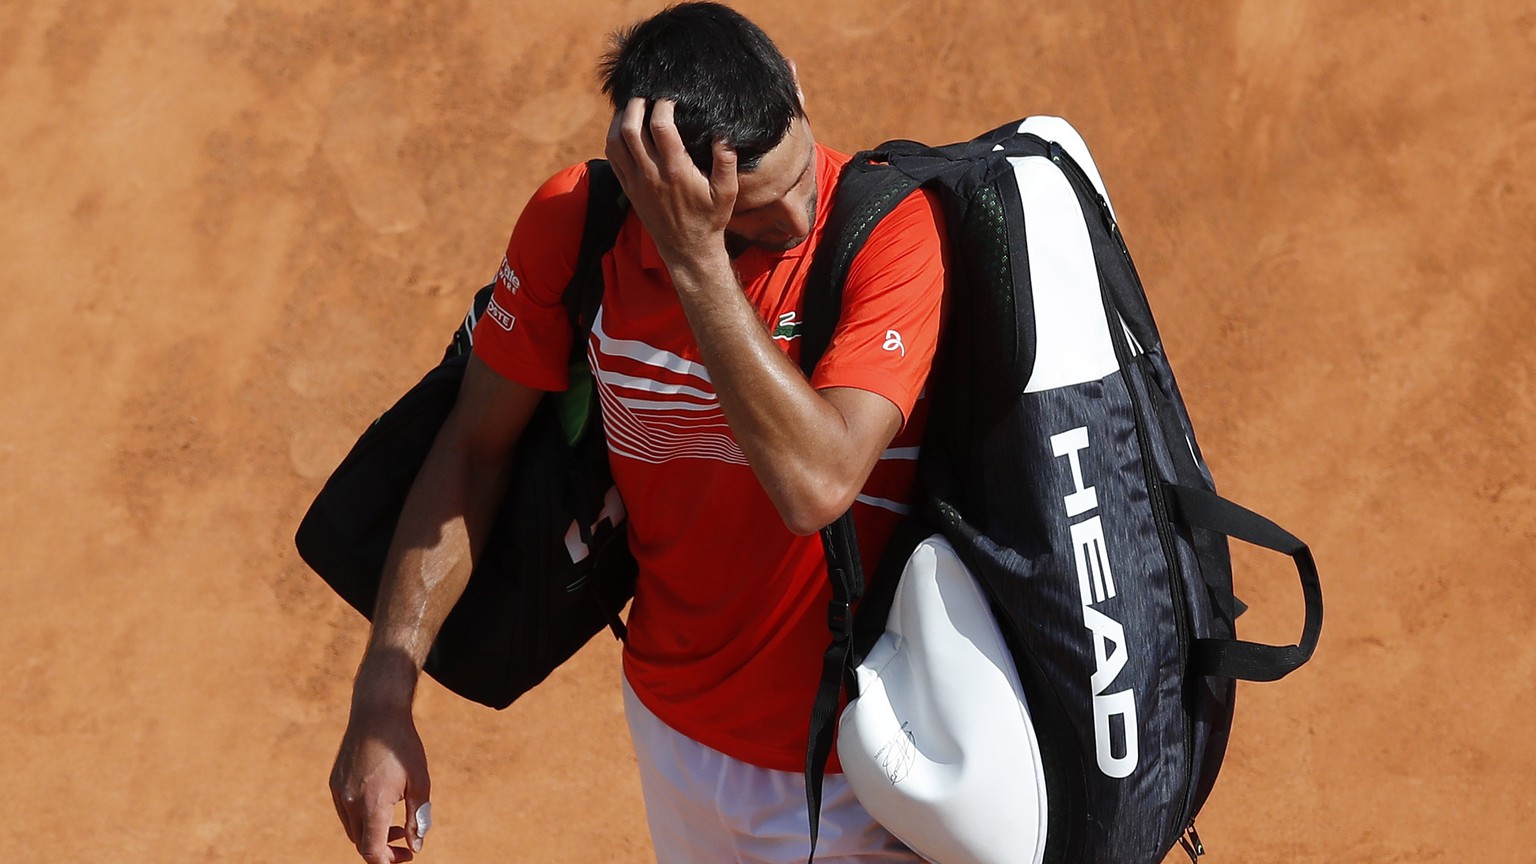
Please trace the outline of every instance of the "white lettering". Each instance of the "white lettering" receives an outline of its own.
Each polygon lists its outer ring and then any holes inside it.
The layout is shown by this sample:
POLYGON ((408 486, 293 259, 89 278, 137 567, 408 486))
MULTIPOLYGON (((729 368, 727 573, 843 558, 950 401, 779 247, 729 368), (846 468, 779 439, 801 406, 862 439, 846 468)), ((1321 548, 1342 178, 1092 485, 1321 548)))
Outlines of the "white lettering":
POLYGON ((1139 758, 1137 738, 1135 734, 1136 710, 1133 691, 1127 689, 1112 694, 1094 695, 1094 716, 1096 751, 1096 760, 1101 771, 1107 776, 1122 779, 1134 772, 1139 758), (1115 755, 1113 722, 1117 718, 1124 752, 1120 755, 1115 755))
POLYGON ((1091 635, 1096 663, 1096 668, 1091 677, 1091 687, 1095 694, 1102 694, 1115 679, 1126 664, 1125 635, 1122 625, 1096 609, 1084 605, 1084 623, 1091 635))
POLYGON ((1097 507, 1096 491, 1094 487, 1085 487, 1081 465, 1080 452, 1088 447, 1088 436, 1086 427, 1078 427, 1067 432, 1056 434, 1050 439, 1055 457, 1068 456, 1069 464, 1074 486, 1077 491, 1067 496, 1064 500, 1069 518, 1073 518, 1097 507))
MULTIPOLYGON (((604 505, 596 520, 591 527, 591 532, 595 533, 597 529, 605 520, 614 526, 621 524, 627 516, 627 512, 616 487, 610 487, 604 498, 604 505)), ((582 541, 579 525, 574 519, 568 528, 564 539, 567 550, 573 563, 582 562, 591 552, 588 545, 582 541)))
POLYGON ((1104 535, 1100 517, 1096 515, 1087 520, 1072 524, 1070 528, 1083 604, 1100 603, 1116 595, 1113 578, 1104 546, 1104 535))
POLYGON ((512 294, 516 294, 520 288, 520 280, 513 270, 505 257, 504 257, 497 275, 497 281, 501 284, 512 294))
POLYGON ((497 303, 493 295, 488 304, 485 314, 503 329, 509 331, 514 327, 515 317, 497 303))
MULTIPOLYGON (((1123 779, 1133 773, 1138 763, 1137 715, 1134 690, 1126 689, 1110 694, 1105 692, 1129 662, 1124 625, 1094 606, 1116 597, 1116 589, 1105 542, 1104 528, 1100 515, 1096 513, 1069 526, 1084 622, 1092 644, 1095 666, 1090 678, 1093 701, 1096 762, 1106 776, 1123 779), (1121 746, 1115 746, 1117 727, 1121 746)), ((1053 455, 1067 457, 1074 490, 1062 498, 1069 520, 1097 509, 1096 487, 1085 485, 1081 455, 1090 445, 1086 426, 1051 436, 1053 455)))

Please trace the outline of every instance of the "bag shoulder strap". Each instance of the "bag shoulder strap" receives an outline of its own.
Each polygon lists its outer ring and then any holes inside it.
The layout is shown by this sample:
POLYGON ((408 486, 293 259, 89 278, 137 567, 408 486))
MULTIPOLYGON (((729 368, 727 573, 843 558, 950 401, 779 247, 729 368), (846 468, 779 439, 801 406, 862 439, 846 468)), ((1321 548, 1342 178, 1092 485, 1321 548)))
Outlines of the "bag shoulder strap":
MULTIPOLYGON (((919 184, 911 178, 870 160, 862 152, 844 167, 823 235, 827 240, 815 252, 808 276, 802 323, 800 365, 808 379, 829 345, 842 309, 843 289, 851 264, 878 223, 919 184)), ((851 509, 820 531, 833 596, 828 608, 828 625, 832 638, 823 658, 823 668, 812 713, 805 771, 810 843, 809 861, 813 861, 818 837, 823 779, 833 742, 836 715, 845 684, 851 686, 850 650, 853 640, 853 606, 863 595, 865 581, 851 509)))
POLYGON ((602 258, 612 248, 628 211, 628 205, 616 175, 606 160, 593 158, 587 162, 589 185, 589 192, 581 243, 575 271, 563 294, 573 332, 572 362, 579 362, 586 354, 584 335, 589 333, 603 294, 602 258))
POLYGON ((860 153, 845 166, 838 182, 836 194, 823 234, 827 240, 815 251, 808 274, 802 329, 800 362, 803 373, 809 378, 828 346, 840 316, 844 286, 852 263, 879 222, 917 187, 917 182, 883 164, 867 160, 873 153, 860 153))
MULTIPOLYGON (((572 330, 570 365, 587 366, 587 339, 596 317, 604 291, 602 259, 613 246, 629 209, 618 179, 606 159, 592 159, 587 162, 589 189, 582 236, 575 270, 562 295, 572 330)), ((578 492, 588 486, 584 463, 577 459, 573 464, 572 482, 578 509, 576 523, 581 541, 591 546, 593 540, 591 527, 598 519, 597 503, 578 492)), ((588 582, 586 588, 606 617, 610 631, 621 643, 627 639, 627 627, 617 609, 604 602, 594 583, 588 582)), ((588 395, 582 409, 587 412, 594 411, 592 396, 588 395)))
MULTIPOLYGON (((600 305, 604 289, 602 259, 613 246, 628 211, 628 203, 617 178, 605 159, 588 160, 589 193, 576 267, 561 296, 573 333, 568 363, 574 366, 585 366, 587 338, 600 305)), ((461 368, 472 348, 474 326, 488 307, 495 282, 477 291, 471 309, 448 347, 443 363, 457 363, 461 368)), ((576 521, 581 541, 589 545, 593 542, 590 526, 597 521, 598 512, 593 502, 575 490, 587 488, 586 478, 578 473, 584 470, 579 460, 573 464, 571 482, 578 511, 576 521)), ((618 610, 605 603, 593 584, 588 582, 589 592, 607 618, 609 628, 620 642, 627 638, 627 628, 618 610)), ((570 428, 587 430, 592 401, 587 397, 573 410, 578 418, 570 421, 570 428)), ((586 432, 573 433, 568 428, 569 444, 586 432)))

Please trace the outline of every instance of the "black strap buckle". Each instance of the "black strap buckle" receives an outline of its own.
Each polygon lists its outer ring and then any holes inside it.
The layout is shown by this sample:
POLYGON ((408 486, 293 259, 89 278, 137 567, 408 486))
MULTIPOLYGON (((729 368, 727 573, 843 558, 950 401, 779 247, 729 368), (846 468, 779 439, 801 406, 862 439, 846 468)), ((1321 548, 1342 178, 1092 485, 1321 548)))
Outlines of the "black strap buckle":
POLYGON ((829 603, 827 613, 828 628, 836 638, 846 640, 852 637, 852 626, 851 603, 846 600, 833 599, 829 603))

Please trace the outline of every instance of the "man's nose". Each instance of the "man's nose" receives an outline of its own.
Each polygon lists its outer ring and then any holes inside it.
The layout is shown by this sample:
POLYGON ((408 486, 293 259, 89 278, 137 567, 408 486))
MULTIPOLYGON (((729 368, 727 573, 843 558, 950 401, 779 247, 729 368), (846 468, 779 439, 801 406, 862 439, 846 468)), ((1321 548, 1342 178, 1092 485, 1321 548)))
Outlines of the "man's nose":
POLYGON ((811 228, 805 207, 796 205, 786 200, 781 203, 780 212, 775 222, 775 229, 794 237, 803 237, 809 235, 811 228))

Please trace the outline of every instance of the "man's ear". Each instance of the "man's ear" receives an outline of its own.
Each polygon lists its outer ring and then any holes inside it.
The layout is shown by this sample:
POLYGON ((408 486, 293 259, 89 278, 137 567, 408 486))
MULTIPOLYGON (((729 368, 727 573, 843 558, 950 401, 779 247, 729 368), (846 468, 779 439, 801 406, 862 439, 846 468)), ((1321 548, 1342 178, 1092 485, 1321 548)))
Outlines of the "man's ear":
POLYGON ((801 85, 798 78, 798 72, 796 64, 793 59, 785 58, 791 72, 792 78, 795 84, 796 93, 799 101, 802 114, 806 111, 805 99, 801 85))

